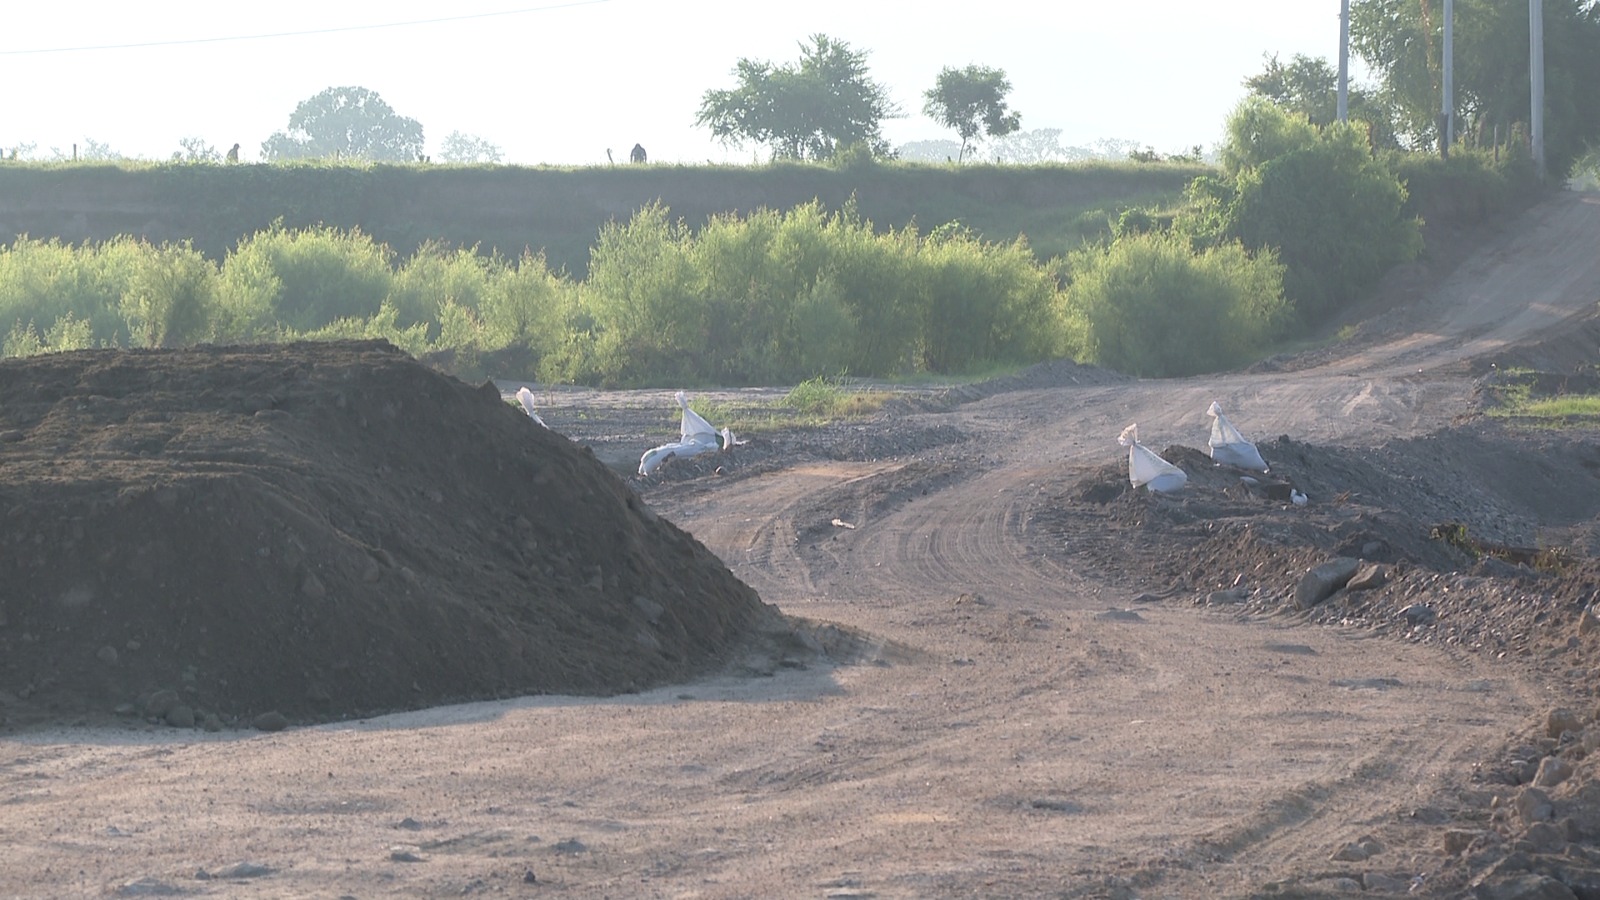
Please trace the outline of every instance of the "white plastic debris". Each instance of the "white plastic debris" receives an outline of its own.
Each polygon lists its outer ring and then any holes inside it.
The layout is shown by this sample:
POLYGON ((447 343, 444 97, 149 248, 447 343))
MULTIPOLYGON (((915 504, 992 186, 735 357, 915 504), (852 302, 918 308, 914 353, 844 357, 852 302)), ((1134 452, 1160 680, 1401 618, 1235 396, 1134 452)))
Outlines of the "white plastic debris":
POLYGON ((689 408, 685 393, 679 390, 675 397, 682 410, 680 429, 680 439, 676 442, 659 446, 648 451, 642 456, 638 472, 642 476, 648 476, 666 460, 674 458, 684 458, 719 450, 721 435, 706 420, 689 408))
POLYGON ((1227 419, 1218 403, 1213 400, 1206 413, 1213 418, 1209 444, 1211 456, 1217 462, 1245 469, 1264 472, 1268 470, 1268 466, 1253 443, 1244 438, 1237 428, 1227 419))
POLYGON ((1147 486, 1150 491, 1165 492, 1175 491, 1183 487, 1187 480, 1187 475, 1178 467, 1166 461, 1137 441, 1137 424, 1129 424, 1117 439, 1120 445, 1129 448, 1129 476, 1133 487, 1147 486))
POLYGON ((1308 501, 1307 495, 1296 489, 1292 489, 1290 496, 1292 503, 1297 506, 1304 506, 1308 501))
POLYGON ((537 413, 535 407, 533 394, 525 385, 518 390, 516 396, 527 415, 535 422, 541 426, 548 428, 546 424, 537 413))

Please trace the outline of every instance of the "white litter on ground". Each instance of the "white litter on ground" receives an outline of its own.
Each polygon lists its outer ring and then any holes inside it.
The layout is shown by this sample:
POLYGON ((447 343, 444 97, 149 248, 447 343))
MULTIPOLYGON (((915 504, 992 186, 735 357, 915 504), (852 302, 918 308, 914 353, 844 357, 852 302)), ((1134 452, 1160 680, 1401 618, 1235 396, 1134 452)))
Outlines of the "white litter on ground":
POLYGON ((1254 471, 1266 472, 1269 468, 1254 444, 1246 439, 1238 429, 1227 419, 1218 403, 1213 400, 1206 413, 1213 418, 1209 444, 1211 456, 1216 462, 1254 471))
POLYGON ((1117 439, 1120 445, 1129 448, 1129 478, 1134 487, 1147 486, 1149 490, 1159 492, 1175 491, 1183 487, 1187 480, 1187 475, 1178 467, 1166 461, 1137 441, 1137 424, 1129 424, 1117 439))
POLYGON ((526 413, 532 420, 541 426, 548 428, 543 419, 537 414, 534 403, 534 398, 532 393, 525 385, 518 390, 516 397, 526 413))
POLYGON ((655 447, 642 455, 638 471, 641 476, 647 476, 669 459, 690 457, 721 449, 721 439, 724 434, 731 447, 734 436, 725 429, 720 435, 706 420, 689 408, 685 393, 679 390, 674 396, 682 409, 679 441, 655 447))

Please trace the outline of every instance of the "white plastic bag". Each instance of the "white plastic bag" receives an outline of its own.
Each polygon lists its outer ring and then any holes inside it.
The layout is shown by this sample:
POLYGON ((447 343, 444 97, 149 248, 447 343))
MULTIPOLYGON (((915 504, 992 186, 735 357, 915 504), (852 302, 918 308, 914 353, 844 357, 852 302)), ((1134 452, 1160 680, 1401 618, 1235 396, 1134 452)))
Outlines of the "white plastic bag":
POLYGON ((1187 482, 1187 476, 1183 470, 1168 462, 1138 442, 1136 424, 1130 424, 1117 439, 1120 445, 1129 448, 1129 478, 1134 487, 1147 486, 1149 490, 1160 492, 1177 491, 1187 482))
POLYGON ((1209 442, 1211 456, 1216 462, 1254 471, 1266 472, 1269 468, 1254 444, 1244 438, 1223 413, 1218 403, 1213 400, 1206 413, 1213 418, 1209 442))
POLYGON ((717 451, 720 447, 719 433, 703 418, 688 407, 685 392, 678 391, 675 397, 682 410, 679 441, 659 446, 648 451, 642 456, 638 472, 641 476, 647 476, 668 459, 679 457, 691 457, 706 452, 717 451))
POLYGON ((535 422, 541 426, 548 428, 546 424, 537 413, 535 407, 533 394, 525 385, 518 390, 516 396, 528 416, 535 422))

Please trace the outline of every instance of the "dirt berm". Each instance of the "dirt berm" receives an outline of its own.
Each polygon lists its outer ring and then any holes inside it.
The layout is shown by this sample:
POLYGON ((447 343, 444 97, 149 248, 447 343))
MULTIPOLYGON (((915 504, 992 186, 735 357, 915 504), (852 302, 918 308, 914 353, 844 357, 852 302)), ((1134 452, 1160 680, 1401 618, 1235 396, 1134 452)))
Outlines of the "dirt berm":
POLYGON ((13 722, 148 710, 152 702, 196 721, 231 725, 274 710, 292 721, 336 719, 459 701, 543 693, 615 695, 714 671, 755 631, 781 629, 781 618, 690 535, 655 515, 587 451, 507 405, 491 385, 478 390, 441 375, 382 342, 136 352, 87 351, 0 362, 0 713, 13 722))

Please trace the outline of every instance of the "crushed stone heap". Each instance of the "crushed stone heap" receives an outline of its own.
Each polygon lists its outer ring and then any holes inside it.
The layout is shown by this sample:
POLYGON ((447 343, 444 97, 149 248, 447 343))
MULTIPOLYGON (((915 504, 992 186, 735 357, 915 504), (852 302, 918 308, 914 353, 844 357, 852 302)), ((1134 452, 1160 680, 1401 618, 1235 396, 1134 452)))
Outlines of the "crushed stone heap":
POLYGON ((295 721, 334 720, 446 703, 536 693, 616 694, 716 671, 752 634, 782 630, 784 619, 690 535, 657 516, 590 453, 505 403, 491 384, 476 388, 436 373, 384 341, 137 351, 85 351, 0 361, 0 718, 56 720, 137 708, 156 691, 171 691, 199 717, 234 723, 272 709, 295 721))

